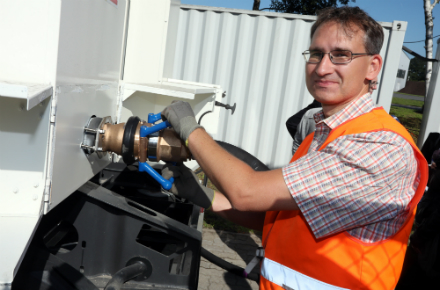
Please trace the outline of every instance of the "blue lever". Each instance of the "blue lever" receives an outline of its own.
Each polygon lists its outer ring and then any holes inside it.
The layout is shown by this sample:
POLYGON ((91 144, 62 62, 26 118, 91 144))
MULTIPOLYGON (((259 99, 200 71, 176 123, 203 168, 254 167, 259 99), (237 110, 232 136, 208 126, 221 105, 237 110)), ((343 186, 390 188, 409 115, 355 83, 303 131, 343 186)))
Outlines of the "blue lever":
POLYGON ((151 176, 157 181, 159 182, 164 189, 169 190, 170 190, 174 181, 174 180, 172 177, 168 180, 164 178, 156 171, 149 165, 145 162, 139 162, 139 172, 146 172, 151 176))
MULTIPOLYGON (((156 171, 149 165, 145 162, 139 162, 139 172, 146 172, 156 180, 165 190, 170 190, 174 181, 173 177, 168 180, 164 178, 156 171)), ((156 125, 149 127, 145 126, 141 126, 140 131, 140 137, 146 137, 151 134, 155 133, 168 127, 171 127, 171 125, 167 120, 156 125)), ((161 119, 161 113, 156 114, 150 113, 148 116, 148 123, 154 123, 161 119)))
POLYGON ((159 131, 171 126, 169 122, 167 121, 165 121, 151 127, 143 126, 141 126, 140 131, 140 137, 146 137, 151 134, 159 131))
POLYGON ((148 116, 148 123, 152 123, 153 124, 159 120, 161 119, 161 113, 156 114, 152 113, 149 113, 148 116))

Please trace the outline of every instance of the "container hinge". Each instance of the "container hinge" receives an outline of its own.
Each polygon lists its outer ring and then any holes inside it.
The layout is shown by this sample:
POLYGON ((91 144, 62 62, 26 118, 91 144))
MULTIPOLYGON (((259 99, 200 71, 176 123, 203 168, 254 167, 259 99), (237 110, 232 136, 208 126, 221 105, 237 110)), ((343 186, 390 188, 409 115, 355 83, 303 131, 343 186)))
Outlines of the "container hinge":
POLYGON ((46 214, 48 212, 50 199, 51 189, 51 181, 50 179, 46 179, 45 187, 43 195, 44 207, 44 214, 46 214))
POLYGON ((46 179, 46 181, 44 193, 44 200, 45 202, 49 202, 50 198, 51 181, 50 179, 46 179))
POLYGON ((52 97, 51 105, 50 116, 50 121, 51 123, 55 123, 56 119, 56 115, 57 105, 56 96, 58 95, 59 89, 58 87, 55 91, 55 93, 52 97))

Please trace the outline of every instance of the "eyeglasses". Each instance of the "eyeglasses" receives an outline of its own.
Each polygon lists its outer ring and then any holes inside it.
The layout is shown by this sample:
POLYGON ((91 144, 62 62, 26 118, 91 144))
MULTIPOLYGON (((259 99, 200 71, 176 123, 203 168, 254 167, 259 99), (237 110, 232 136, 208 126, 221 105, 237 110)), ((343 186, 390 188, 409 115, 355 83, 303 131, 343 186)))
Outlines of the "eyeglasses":
POLYGON ((352 53, 351 51, 345 50, 335 50, 327 53, 326 53, 319 51, 306 51, 302 53, 307 63, 310 63, 315 64, 320 62, 324 56, 325 54, 329 54, 330 61, 334 64, 344 64, 349 63, 353 60, 354 56, 373 55, 369 53, 352 53))

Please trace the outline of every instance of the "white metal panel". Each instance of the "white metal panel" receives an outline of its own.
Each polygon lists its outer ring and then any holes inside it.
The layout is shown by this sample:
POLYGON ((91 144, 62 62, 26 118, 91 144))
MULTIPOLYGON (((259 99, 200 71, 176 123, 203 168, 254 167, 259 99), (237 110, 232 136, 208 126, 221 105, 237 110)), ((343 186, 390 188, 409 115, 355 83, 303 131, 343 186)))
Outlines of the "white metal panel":
POLYGON ((2 41, 0 59, 0 80, 3 84, 0 95, 0 138, 2 141, 0 147, 0 231, 3 235, 0 239, 0 289, 8 289, 18 267, 34 229, 42 213, 48 165, 48 147, 50 131, 50 101, 46 98, 52 95, 52 87, 55 82, 58 42, 60 1, 44 0, 38 1, 19 0, 15 1, 2 1, 0 12, 0 37, 2 41))
POLYGON ((42 211, 43 197, 45 185, 45 173, 46 157, 49 129, 50 101, 46 100, 30 110, 26 110, 26 100, 11 98, 0 97, 0 222, 0 230, 1 234, 0 243, 0 288, 3 283, 11 282, 13 278, 13 272, 22 254, 42 211))
POLYGON ((117 114, 118 87, 121 65, 121 57, 123 45, 123 35, 125 24, 126 1, 119 0, 116 5, 108 1, 89 1, 63 0, 61 6, 59 46, 57 65, 57 78, 56 89, 54 93, 56 101, 55 138, 53 153, 53 167, 50 208, 54 207, 92 177, 111 161, 107 158, 99 159, 95 153, 87 157, 80 148, 83 136, 83 129, 89 118, 93 115, 100 117, 111 116, 114 122, 117 114))
POLYGON ((117 83, 119 79, 120 67, 120 63, 123 41, 122 37, 124 28, 126 1, 122 0, 118 0, 116 5, 109 1, 67 0, 61 2, 59 37, 57 65, 57 85, 68 84, 99 84, 107 82, 117 83))
POLYGON ((155 84, 160 82, 163 76, 164 60, 166 49, 167 33, 170 8, 170 1, 144 0, 131 0, 128 21, 128 26, 124 73, 123 79, 125 82, 143 84, 155 84))
POLYGON ((401 21, 394 21, 391 29, 386 31, 390 34, 384 42, 383 52, 385 48, 385 54, 381 53, 384 60, 380 81, 381 83, 378 87, 378 98, 377 103, 382 106, 383 106, 386 111, 389 111, 391 107, 392 99, 394 88, 395 81, 397 77, 398 66, 400 61, 401 52, 404 38, 407 26, 407 22, 401 21))
MULTIPOLYGON (((219 84, 226 92, 226 97, 221 102, 232 104, 237 103, 235 114, 231 116, 230 111, 221 110, 218 133, 214 138, 225 141, 245 149, 272 168, 281 167, 290 160, 292 139, 285 126, 286 119, 313 101, 305 85, 305 64, 301 53, 308 48, 310 41, 310 29, 316 17, 310 16, 252 11, 188 5, 182 5, 180 10, 173 78, 196 82, 219 84)), ((381 23, 384 29, 385 39, 381 54, 384 59, 384 73, 379 74, 379 88, 373 95, 373 99, 386 109, 390 107, 403 38, 406 28, 406 22, 399 21, 392 23, 381 23)))
POLYGON ((107 86, 80 85, 76 86, 59 86, 55 94, 58 99, 56 126, 55 149, 53 163, 52 185, 50 203, 50 209, 53 208, 110 163, 109 157, 98 158, 96 153, 87 156, 80 147, 84 134, 84 128, 91 116, 95 115, 100 117, 111 116, 113 121, 115 120, 116 104, 114 100, 118 90, 116 85, 112 86, 107 86))
POLYGON ((22 260, 28 246, 28 242, 36 227, 41 217, 40 215, 32 216, 20 216, 8 216, 2 217, 2 222, 1 231, 2 237, 0 240, 0 250, 1 248, 0 257, 2 262, 0 269, 0 290, 10 290, 12 280, 18 270, 17 263, 18 260, 22 260))
MULTIPOLYGON (((424 105, 424 109, 422 122, 418 139, 418 145, 420 149, 424 143, 431 132, 440 132, 440 116, 439 112, 440 104, 440 62, 433 62, 433 72, 426 100, 424 105)), ((440 61, 440 49, 438 45, 435 58, 440 61)), ((436 41, 439 45, 440 40, 436 41)))
POLYGON ((409 57, 406 54, 402 49, 400 56, 400 61, 398 66, 398 70, 403 70, 405 73, 403 77, 404 78, 396 77, 396 79, 394 91, 398 91, 404 88, 406 84, 406 81, 408 73, 410 61, 409 57))
POLYGON ((0 30, 1 47, 0 60, 0 79, 11 82, 34 83, 39 83, 46 84, 51 83, 55 71, 56 53, 56 38, 58 31, 57 20, 59 16, 59 9, 60 1, 43 0, 39 1, 17 0, 12 1, 2 1, 0 12, 0 25, 4 28, 0 30))
POLYGON ((34 107, 53 94, 53 89, 51 85, 33 84, 24 84, 10 83, 0 82, 0 96, 7 97, 17 98, 26 100, 26 109, 29 110, 34 107))

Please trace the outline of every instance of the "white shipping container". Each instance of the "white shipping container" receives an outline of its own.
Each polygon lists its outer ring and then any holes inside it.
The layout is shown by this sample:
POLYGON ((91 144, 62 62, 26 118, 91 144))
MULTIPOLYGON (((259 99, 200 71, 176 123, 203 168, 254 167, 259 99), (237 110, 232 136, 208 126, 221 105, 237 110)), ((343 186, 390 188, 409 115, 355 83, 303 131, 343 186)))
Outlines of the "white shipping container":
MULTIPOLYGON (((310 29, 317 17, 299 15, 187 5, 181 5, 173 72, 170 77, 189 81, 218 84, 226 91, 226 97, 221 101, 230 104, 237 104, 235 114, 231 116, 230 111, 221 110, 218 132, 214 137, 242 148, 258 158, 271 168, 281 167, 290 160, 292 140, 284 124, 289 117, 312 102, 313 98, 308 92, 305 83, 305 63, 301 53, 308 49, 310 41, 310 29)), ((379 85, 372 98, 386 110, 390 109, 402 45, 407 25, 406 21, 395 21, 391 23, 380 22, 384 30, 385 37, 381 55, 384 60, 382 71, 378 79, 379 85)))

